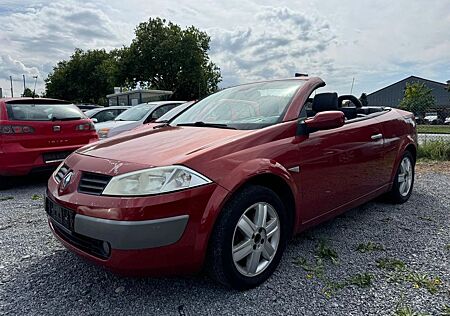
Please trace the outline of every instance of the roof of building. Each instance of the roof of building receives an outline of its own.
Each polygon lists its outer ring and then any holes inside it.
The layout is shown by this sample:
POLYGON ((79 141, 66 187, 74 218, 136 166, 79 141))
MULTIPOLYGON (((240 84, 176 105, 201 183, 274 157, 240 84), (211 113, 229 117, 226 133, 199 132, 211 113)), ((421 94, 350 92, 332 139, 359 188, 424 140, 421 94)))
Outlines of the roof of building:
POLYGON ((112 97, 116 97, 124 95, 139 93, 142 93, 156 95, 170 95, 174 93, 172 91, 164 90, 152 90, 142 89, 138 89, 136 90, 132 90, 119 93, 110 94, 105 97, 109 98, 112 97))
POLYGON ((448 86, 448 84, 423 78, 416 76, 411 75, 411 76, 405 78, 391 84, 387 86, 377 90, 366 95, 368 96, 376 93, 388 88, 401 82, 404 81, 411 79, 418 79, 424 81, 430 82, 436 84, 442 85, 444 88, 448 86))

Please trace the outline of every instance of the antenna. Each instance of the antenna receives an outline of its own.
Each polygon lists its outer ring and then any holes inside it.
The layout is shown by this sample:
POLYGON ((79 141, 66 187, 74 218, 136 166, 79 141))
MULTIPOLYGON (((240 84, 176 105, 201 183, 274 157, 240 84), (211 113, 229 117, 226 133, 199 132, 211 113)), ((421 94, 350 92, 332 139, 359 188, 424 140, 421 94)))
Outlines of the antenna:
POLYGON ((353 76, 352 82, 350 94, 352 94, 353 89, 355 80, 355 79, 353 76))

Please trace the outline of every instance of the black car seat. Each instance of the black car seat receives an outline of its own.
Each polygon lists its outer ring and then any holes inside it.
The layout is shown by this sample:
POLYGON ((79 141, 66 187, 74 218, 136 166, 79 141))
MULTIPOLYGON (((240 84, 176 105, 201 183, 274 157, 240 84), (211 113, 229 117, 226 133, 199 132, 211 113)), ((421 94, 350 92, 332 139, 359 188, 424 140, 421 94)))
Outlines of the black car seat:
POLYGON ((352 95, 343 95, 339 96, 338 101, 340 109, 344 114, 347 120, 348 119, 352 119, 356 118, 358 113, 358 109, 361 109, 362 105, 362 104, 359 99, 352 95), (347 100, 351 102, 352 106, 347 106, 343 107, 343 101, 344 101, 347 100))

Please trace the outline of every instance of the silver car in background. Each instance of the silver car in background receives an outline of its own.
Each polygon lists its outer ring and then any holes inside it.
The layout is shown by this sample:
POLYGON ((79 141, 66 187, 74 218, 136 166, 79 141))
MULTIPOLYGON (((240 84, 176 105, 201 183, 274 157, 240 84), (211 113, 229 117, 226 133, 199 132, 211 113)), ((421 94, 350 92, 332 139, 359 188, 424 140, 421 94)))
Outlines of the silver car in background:
POLYGON ((166 113, 176 107, 186 102, 187 101, 159 101, 157 102, 152 102, 140 104, 134 106, 120 114, 112 121, 96 124, 95 127, 100 139, 108 138, 133 129, 142 125, 153 122, 166 113))

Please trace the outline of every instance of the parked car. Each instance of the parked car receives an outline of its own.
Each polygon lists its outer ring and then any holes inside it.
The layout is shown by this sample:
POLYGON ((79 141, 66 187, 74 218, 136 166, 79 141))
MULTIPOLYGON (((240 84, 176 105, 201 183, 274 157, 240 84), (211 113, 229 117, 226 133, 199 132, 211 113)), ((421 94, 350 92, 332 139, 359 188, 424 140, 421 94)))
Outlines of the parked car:
POLYGON ((26 175, 32 172, 49 170, 53 169, 71 153, 75 150, 91 142, 98 140, 93 124, 75 105, 60 100, 41 98, 37 99, 29 98, 0 99, 0 186, 5 186, 10 182, 3 177, 12 176, 26 175))
POLYGON ((383 194, 388 194, 393 202, 402 203, 408 200, 413 189, 417 141, 414 114, 399 109, 364 107, 352 96, 355 106, 343 108, 336 93, 313 93, 325 84, 321 79, 300 77, 247 84, 222 90, 203 99, 161 128, 140 130, 87 146, 70 155, 49 180, 46 206, 51 230, 64 246, 83 257, 118 272, 126 274, 154 274, 193 273, 201 270, 204 265, 214 279, 226 285, 239 289, 251 288, 265 281, 276 270, 289 239, 295 234, 383 194), (305 105, 311 96, 311 111, 305 105))
POLYGON ((120 114, 126 110, 130 108, 130 106, 111 106, 109 107, 98 108, 94 109, 88 110, 84 112, 87 117, 91 118, 91 120, 95 123, 93 124, 105 122, 113 120, 120 114))
POLYGON ((147 128, 152 128, 156 126, 163 126, 163 124, 166 124, 175 118, 193 105, 196 101, 190 101, 182 104, 170 110, 159 118, 154 121, 151 123, 147 123, 139 126, 132 130, 132 131, 139 130, 143 130, 147 128))
POLYGON ((185 102, 186 101, 160 101, 156 102, 152 102, 140 104, 132 107, 119 115, 112 121, 96 124, 96 129, 100 139, 108 138, 133 129, 144 124, 153 122, 161 116, 172 109, 185 102))
POLYGON ((104 108, 102 106, 94 104, 77 104, 76 106, 83 112, 85 112, 89 110, 96 109, 104 108))
POLYGON ((447 117, 444 122, 445 125, 450 125, 450 117, 447 117))
POLYGON ((425 123, 428 124, 434 125, 438 125, 443 123, 441 119, 440 120, 437 114, 438 113, 427 113, 424 118, 425 123))

